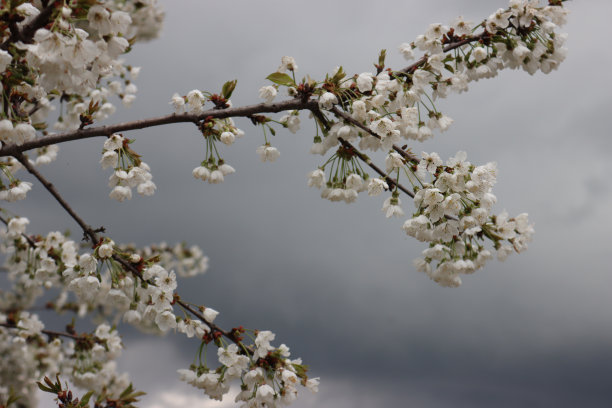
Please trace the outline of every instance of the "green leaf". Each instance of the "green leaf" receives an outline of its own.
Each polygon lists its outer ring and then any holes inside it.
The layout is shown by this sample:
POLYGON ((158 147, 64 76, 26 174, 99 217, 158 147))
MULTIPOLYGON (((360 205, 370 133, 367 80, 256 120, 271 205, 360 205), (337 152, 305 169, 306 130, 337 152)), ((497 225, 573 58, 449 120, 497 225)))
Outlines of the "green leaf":
POLYGON ((237 80, 232 80, 234 81, 228 81, 223 85, 222 90, 222 94, 225 99, 229 99, 231 96, 236 86, 237 82, 237 80))
POLYGON ((54 393, 54 390, 48 387, 47 387, 40 382, 35 383, 37 384, 40 390, 45 392, 54 393))
POLYGON ((276 136, 276 131, 271 127, 269 127, 269 129, 272 135, 275 136, 276 136))
POLYGON ((378 64, 381 68, 384 67, 385 63, 386 53, 386 49, 382 49, 384 50, 381 50, 378 61, 378 64))
POLYGON ((79 405, 80 407, 84 407, 88 406, 89 402, 90 399, 93 394, 93 391, 89 391, 82 397, 80 402, 79 405))
POLYGON ((454 73, 455 72, 452 66, 448 64, 445 64, 444 67, 449 71, 452 73, 454 73))
POLYGON ((288 75, 284 73, 276 72, 271 74, 266 78, 272 82, 280 85, 289 86, 295 86, 295 83, 293 79, 288 75))
POLYGON ((338 82, 346 76, 346 74, 344 71, 342 66, 340 66, 338 70, 332 79, 332 82, 338 82))

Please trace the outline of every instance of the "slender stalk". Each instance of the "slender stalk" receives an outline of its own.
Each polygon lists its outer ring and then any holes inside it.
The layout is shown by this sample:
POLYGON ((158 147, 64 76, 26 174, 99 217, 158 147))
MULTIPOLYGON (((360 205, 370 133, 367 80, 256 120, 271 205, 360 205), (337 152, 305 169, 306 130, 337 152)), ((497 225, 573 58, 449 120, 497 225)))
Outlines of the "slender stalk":
MULTIPOLYGON (((75 340, 79 340, 82 336, 77 334, 71 334, 71 333, 55 331, 43 329, 41 332, 51 337, 63 337, 70 338, 75 340)), ((8 328, 19 329, 19 327, 18 326, 7 323, 0 323, 0 326, 8 328)))
POLYGON ((253 115, 263 113, 275 113, 287 110, 303 110, 317 108, 317 100, 296 98, 276 103, 263 103, 234 108, 220 109, 210 109, 198 114, 185 113, 181 114, 174 114, 111 125, 93 127, 47 136, 26 142, 19 146, 12 144, 5 145, 0 151, 0 156, 16 156, 21 153, 29 150, 64 142, 102 136, 109 136, 115 133, 132 130, 148 128, 167 124, 191 122, 195 124, 207 118, 251 117, 253 115))
POLYGON ((49 192, 79 225, 83 231, 85 236, 86 236, 91 240, 93 244, 97 243, 97 236, 93 229, 81 218, 78 215, 64 199, 57 190, 52 183, 47 180, 29 161, 23 154, 17 153, 14 157, 35 177, 38 179, 49 192))

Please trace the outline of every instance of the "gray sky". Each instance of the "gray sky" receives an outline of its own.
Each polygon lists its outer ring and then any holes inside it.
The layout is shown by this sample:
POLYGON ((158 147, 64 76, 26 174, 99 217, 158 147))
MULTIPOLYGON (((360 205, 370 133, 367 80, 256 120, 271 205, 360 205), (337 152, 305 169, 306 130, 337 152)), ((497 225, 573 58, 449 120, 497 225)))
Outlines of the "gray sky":
MULTIPOLYGON (((449 131, 412 150, 437 151, 444 159, 463 149, 472 163, 498 162, 497 210, 507 209, 512 215, 528 211, 537 231, 527 253, 512 256, 504 263, 493 261, 457 289, 441 288, 411 267, 424 246, 401 232, 402 221, 385 219, 380 209, 383 199, 364 196, 351 206, 320 200, 318 191, 306 187, 306 174, 321 163, 321 157, 307 154, 315 129, 303 115, 301 131, 295 135, 281 130, 272 141, 282 153, 277 163, 260 163, 254 149, 263 143, 263 134, 245 121, 237 122, 247 135, 223 151, 224 159, 238 170, 219 186, 193 180, 191 171, 204 157, 204 145, 194 126, 174 125, 130 133, 135 149, 151 167, 158 190, 154 196, 117 204, 108 198, 107 173, 99 168, 102 139, 62 144, 59 160, 46 169, 48 175, 83 217, 95 226, 104 225, 116 241, 140 243, 185 241, 200 245, 211 259, 209 273, 178 287, 190 299, 220 310, 219 324, 271 330, 311 367, 311 375, 321 377, 320 393, 296 403, 297 407, 371 407, 376 406, 455 407, 609 407, 612 400, 612 296, 612 268, 609 261, 612 196, 609 125, 612 100, 605 73, 612 62, 612 53, 594 48, 612 10, 609 1, 569 2, 568 59, 550 75, 504 72, 496 78, 473 83, 469 92, 452 96, 438 106, 456 121, 449 131)), ((296 57, 300 74, 319 78, 340 64, 350 73, 370 71, 381 47, 388 49, 388 65, 398 68, 406 64, 396 50, 399 43, 411 41, 432 22, 449 22, 460 13, 476 22, 507 3, 503 1, 345 1, 252 1, 212 2, 167 0, 165 28, 159 40, 137 46, 127 58, 133 65, 142 65, 138 97, 132 109, 115 114, 114 122, 170 113, 168 102, 174 92, 185 94, 192 89, 218 91, 225 80, 239 79, 233 99, 234 105, 254 103, 266 76, 277 68, 283 55, 296 57)), ((206 397, 178 382, 175 369, 188 367, 198 344, 175 334, 156 340, 130 333, 121 365, 131 371, 137 387, 149 392, 144 406, 233 406, 208 404, 206 397)), ((37 185, 19 211, 30 218, 32 231, 77 229, 37 185)))

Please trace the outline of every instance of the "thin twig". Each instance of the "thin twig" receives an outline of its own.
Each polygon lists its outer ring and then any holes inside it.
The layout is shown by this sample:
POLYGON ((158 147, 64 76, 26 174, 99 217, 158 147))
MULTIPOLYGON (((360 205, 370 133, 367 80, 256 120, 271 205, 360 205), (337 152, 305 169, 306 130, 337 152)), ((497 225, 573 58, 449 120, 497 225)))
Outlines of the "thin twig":
MULTIPOLYGON (((491 34, 486 31, 484 31, 478 35, 468 37, 460 41, 448 44, 443 48, 443 52, 447 52, 455 49, 472 42, 478 41, 487 36, 491 34)), ((397 72, 404 73, 410 73, 416 70, 420 66, 427 62, 429 56, 425 55, 412 64, 402 69, 397 72)))
MULTIPOLYGON (((334 105, 330 111, 344 119, 345 121, 350 123, 358 127, 373 136, 380 140, 382 140, 381 136, 374 132, 369 128, 347 114, 347 113, 340 110, 334 105)), ((392 147, 395 151, 401 155, 406 159, 417 163, 420 161, 417 156, 410 154, 394 144, 392 147)))
POLYGON ((95 244, 97 241, 97 236, 91 227, 85 223, 64 199, 59 193, 52 183, 47 180, 29 161, 23 154, 17 153, 14 157, 33 175, 37 178, 56 200, 80 226, 86 236, 95 244))
POLYGON ((198 114, 185 113, 181 114, 174 114, 111 125, 87 128, 48 136, 26 142, 19 146, 12 144, 5 145, 0 151, 0 156, 15 156, 20 153, 33 149, 64 142, 102 136, 109 136, 115 133, 176 123, 196 123, 210 117, 219 119, 233 117, 249 117, 256 114, 265 113, 275 113, 287 110, 308 110, 317 107, 317 101, 309 99, 305 101, 300 98, 296 98, 276 103, 264 103, 233 108, 221 109, 211 109, 198 114))
MULTIPOLYGON (((22 233, 21 235, 25 238, 29 245, 33 248, 37 247, 36 246, 35 242, 28 236, 26 234, 22 233)), ((8 222, 4 217, 0 216, 0 221, 6 225, 8 228, 8 222)))
POLYGON ((397 186, 397 188, 414 199, 414 193, 409 190, 402 185, 398 183, 398 181, 390 177, 377 166, 373 163, 369 157, 358 150, 349 142, 339 137, 338 139, 345 148, 351 149, 356 156, 370 167, 386 180, 390 186, 397 186))
MULTIPOLYGON (((41 332, 49 336, 54 338, 57 337, 65 337, 70 338, 76 340, 82 339, 82 335, 68 333, 66 332, 62 332, 43 329, 41 332)), ((8 328, 17 329, 21 329, 17 326, 12 324, 6 323, 0 323, 0 326, 8 328)))
POLYGON ((28 43, 31 42, 37 30, 47 25, 50 17, 55 6, 53 1, 51 4, 45 5, 41 12, 29 23, 20 30, 16 27, 9 38, 0 45, 0 49, 7 50, 10 45, 20 41, 24 43, 28 43))

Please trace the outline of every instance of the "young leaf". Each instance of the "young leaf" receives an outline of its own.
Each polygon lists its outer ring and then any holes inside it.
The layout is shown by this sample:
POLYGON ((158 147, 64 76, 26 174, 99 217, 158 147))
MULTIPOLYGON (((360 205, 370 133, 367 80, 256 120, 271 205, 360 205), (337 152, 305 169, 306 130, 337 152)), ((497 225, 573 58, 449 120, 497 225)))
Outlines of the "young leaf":
POLYGON ((280 85, 289 86, 295 86, 295 83, 293 79, 288 74, 276 72, 271 74, 266 78, 272 82, 280 85))
POLYGON ((231 96, 236 86, 237 82, 237 80, 232 80, 234 81, 228 81, 223 85, 222 90, 222 94, 225 99, 229 99, 231 96))
POLYGON ((382 49, 384 50, 381 50, 378 61, 378 64, 381 68, 385 66, 386 50, 387 49, 382 49))

